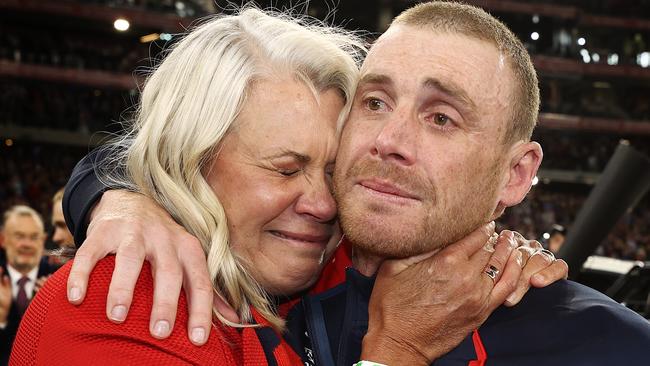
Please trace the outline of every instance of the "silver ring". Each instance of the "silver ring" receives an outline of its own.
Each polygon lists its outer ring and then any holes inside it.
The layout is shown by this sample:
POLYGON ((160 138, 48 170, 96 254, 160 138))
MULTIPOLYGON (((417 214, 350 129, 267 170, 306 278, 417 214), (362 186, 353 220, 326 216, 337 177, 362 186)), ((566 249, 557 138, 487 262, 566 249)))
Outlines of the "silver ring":
POLYGON ((496 278, 500 271, 494 266, 493 265, 489 265, 485 270, 485 272, 492 280, 494 283, 496 280, 496 278))
POLYGON ((542 249, 538 252, 541 253, 545 255, 549 258, 550 258, 551 262, 555 261, 556 260, 555 256, 553 252, 547 249, 542 249))

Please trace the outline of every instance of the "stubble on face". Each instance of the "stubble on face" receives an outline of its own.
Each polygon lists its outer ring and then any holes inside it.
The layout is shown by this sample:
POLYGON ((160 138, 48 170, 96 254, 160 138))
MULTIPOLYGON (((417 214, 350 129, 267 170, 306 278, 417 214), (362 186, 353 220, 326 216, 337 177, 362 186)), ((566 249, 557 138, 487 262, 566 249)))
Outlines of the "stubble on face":
POLYGON ((404 258, 440 249, 464 237, 481 225, 491 220, 493 215, 500 178, 501 161, 497 159, 489 161, 476 159, 454 171, 441 172, 445 174, 455 174, 452 184, 438 185, 425 179, 419 174, 382 161, 363 160, 356 163, 346 172, 337 170, 334 178, 335 196, 339 206, 339 216, 342 229, 346 236, 356 247, 373 256, 384 258, 404 258), (374 177, 388 180, 402 187, 407 187, 410 192, 417 192, 421 203, 405 214, 380 203, 359 199, 351 189, 359 177, 374 177))

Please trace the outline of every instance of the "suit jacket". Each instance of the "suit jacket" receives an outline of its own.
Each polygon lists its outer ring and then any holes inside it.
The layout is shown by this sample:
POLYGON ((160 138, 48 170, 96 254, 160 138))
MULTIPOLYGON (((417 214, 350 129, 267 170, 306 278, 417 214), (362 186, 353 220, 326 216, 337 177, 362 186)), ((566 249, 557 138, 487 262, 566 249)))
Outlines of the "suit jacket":
MULTIPOLYGON (((0 330, 0 365, 7 365, 13 342, 17 333, 21 318, 18 312, 16 303, 13 298, 7 320, 7 324, 5 328, 0 330)), ((54 272, 54 268, 50 266, 46 257, 43 257, 40 263, 37 278, 48 275, 54 272)), ((7 273, 6 263, 2 263, 3 273, 7 273)))

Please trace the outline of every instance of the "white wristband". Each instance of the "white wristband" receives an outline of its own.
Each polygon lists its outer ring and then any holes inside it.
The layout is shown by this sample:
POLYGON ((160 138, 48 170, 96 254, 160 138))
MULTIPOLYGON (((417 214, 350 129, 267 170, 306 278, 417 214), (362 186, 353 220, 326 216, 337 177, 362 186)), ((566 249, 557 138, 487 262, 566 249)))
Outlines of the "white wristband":
POLYGON ((362 360, 353 365, 354 366, 389 366, 387 365, 370 361, 362 360))

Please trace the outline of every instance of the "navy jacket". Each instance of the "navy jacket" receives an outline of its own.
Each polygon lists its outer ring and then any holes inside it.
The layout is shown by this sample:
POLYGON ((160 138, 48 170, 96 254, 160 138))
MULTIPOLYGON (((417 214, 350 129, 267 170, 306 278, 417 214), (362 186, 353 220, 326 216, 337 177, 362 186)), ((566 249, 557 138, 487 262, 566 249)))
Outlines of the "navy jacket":
MULTIPOLYGON (((545 288, 530 290, 518 305, 511 308, 499 307, 474 334, 470 334, 460 345, 433 363, 437 366, 456 366, 479 365, 522 366, 559 365, 588 366, 650 365, 650 322, 597 291, 571 281, 560 281, 545 288)), ((289 315, 287 340, 305 361, 306 365, 331 365, 350 366, 359 359, 361 351, 361 341, 367 329, 368 315, 367 309, 374 279, 365 277, 353 269, 348 269, 346 282, 324 293, 304 297, 301 304, 293 308, 289 315)))

